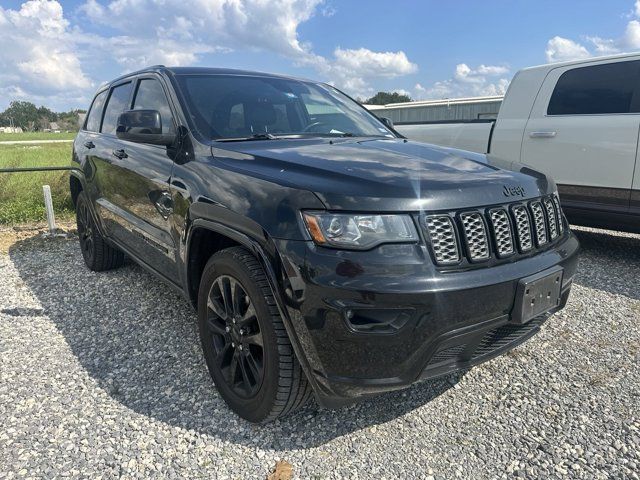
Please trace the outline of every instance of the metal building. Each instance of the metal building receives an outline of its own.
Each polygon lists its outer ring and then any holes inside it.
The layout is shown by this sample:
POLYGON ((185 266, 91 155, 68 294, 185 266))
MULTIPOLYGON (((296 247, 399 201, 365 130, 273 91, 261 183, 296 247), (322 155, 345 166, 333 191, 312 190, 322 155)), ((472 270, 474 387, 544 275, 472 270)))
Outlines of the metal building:
POLYGON ((368 109, 372 111, 375 115, 390 118, 395 124, 410 123, 437 123, 451 121, 485 120, 497 118, 498 112, 504 96, 488 96, 486 97, 478 97, 436 100, 419 101, 382 105, 363 105, 368 109))

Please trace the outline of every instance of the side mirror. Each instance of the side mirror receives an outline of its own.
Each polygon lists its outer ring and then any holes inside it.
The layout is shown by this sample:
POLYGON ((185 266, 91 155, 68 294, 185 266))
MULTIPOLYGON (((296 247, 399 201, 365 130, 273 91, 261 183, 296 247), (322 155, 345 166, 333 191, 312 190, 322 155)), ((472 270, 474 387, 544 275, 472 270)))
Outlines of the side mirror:
POLYGON ((391 119, 387 117, 379 117, 383 124, 389 128, 393 130, 394 129, 394 125, 391 119))
POLYGON ((117 138, 137 143, 141 143, 166 146, 172 145, 175 140, 175 134, 162 134, 162 121, 160 113, 155 110, 130 110, 122 113, 118 117, 116 133, 117 138))

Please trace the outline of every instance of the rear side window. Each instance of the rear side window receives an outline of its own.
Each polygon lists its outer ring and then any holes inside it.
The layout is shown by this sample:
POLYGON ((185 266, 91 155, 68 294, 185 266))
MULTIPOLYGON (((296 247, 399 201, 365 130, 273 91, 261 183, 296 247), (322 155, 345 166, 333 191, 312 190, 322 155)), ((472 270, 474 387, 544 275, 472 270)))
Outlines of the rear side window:
POLYGON ((633 102, 634 90, 638 82, 639 77, 640 61, 631 61, 584 67, 569 70, 561 75, 552 94, 547 111, 547 115, 574 115, 597 114, 633 113, 639 112, 637 102, 633 102))
POLYGON ((94 100, 91 106, 90 110, 88 114, 86 123, 85 130, 93 132, 98 132, 100 127, 100 122, 102 115, 103 108, 107 94, 108 94, 108 90, 105 90, 97 95, 94 100))
POLYGON ((106 133, 115 134, 116 130, 118 116, 128 107, 132 83, 127 83, 118 86, 112 89, 105 111, 101 132, 106 133))
POLYGON ((171 110, 167 99, 163 89, 159 81, 155 79, 142 79, 139 83, 134 102, 133 109, 144 109, 155 110, 159 112, 161 116, 162 126, 162 132, 166 134, 175 132, 171 110))

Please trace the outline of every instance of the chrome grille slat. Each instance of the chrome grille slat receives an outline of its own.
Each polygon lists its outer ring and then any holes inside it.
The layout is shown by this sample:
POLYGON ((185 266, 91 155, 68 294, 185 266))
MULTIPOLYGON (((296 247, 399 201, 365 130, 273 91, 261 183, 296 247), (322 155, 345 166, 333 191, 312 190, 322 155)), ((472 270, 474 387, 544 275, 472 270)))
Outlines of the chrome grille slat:
POLYGON ((548 223, 549 229, 549 235, 551 240, 555 240, 558 236, 558 231, 557 220, 554 206, 552 200, 548 197, 543 199, 543 203, 547 216, 548 223))
POLYGON ((514 247, 514 243, 510 220, 507 211, 501 208, 490 210, 489 215, 493 227, 495 243, 498 255, 501 257, 509 256, 515 252, 514 247))
POLYGON ((452 219, 447 215, 432 215, 426 217, 426 226, 430 239, 435 258, 437 264, 442 265, 449 265, 458 263, 461 259, 454 225, 452 219))
POLYGON ((538 246, 541 246, 547 243, 547 233, 546 229, 544 213, 542 205, 540 201, 531 202, 530 206, 533 217, 534 226, 535 226, 534 230, 536 235, 536 241, 538 246))
POLYGON ((523 253, 530 251, 533 247, 533 242, 530 218, 527 209, 525 205, 516 205, 512 207, 513 214, 515 221, 515 225, 520 249, 523 253))
POLYGON ((490 256, 489 243, 486 228, 481 214, 477 212, 466 212, 459 215, 463 228, 464 237, 471 261, 479 261, 488 259, 490 256))
POLYGON ((552 197, 553 201, 556 208, 556 212, 559 231, 559 232, 561 236, 564 232, 564 225, 562 211, 559 200, 556 194, 552 197))

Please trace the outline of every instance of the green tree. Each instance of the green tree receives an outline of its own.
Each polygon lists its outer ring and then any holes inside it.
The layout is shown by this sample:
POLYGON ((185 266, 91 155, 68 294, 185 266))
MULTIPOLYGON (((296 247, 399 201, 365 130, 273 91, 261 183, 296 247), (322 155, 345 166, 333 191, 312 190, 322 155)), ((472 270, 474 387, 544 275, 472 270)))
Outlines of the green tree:
POLYGON ((33 131, 38 124, 39 116, 38 110, 33 103, 24 101, 12 101, 9 106, 0 116, 0 124, 4 125, 8 125, 12 122, 14 126, 22 127, 25 130, 33 131))
POLYGON ((372 97, 364 101, 365 104, 376 105, 382 105, 394 103, 398 103, 411 102, 412 100, 408 95, 400 94, 397 92, 385 92, 381 91, 372 97))

